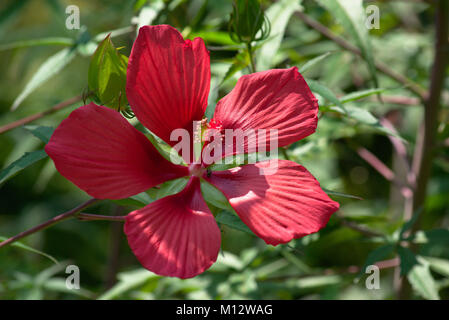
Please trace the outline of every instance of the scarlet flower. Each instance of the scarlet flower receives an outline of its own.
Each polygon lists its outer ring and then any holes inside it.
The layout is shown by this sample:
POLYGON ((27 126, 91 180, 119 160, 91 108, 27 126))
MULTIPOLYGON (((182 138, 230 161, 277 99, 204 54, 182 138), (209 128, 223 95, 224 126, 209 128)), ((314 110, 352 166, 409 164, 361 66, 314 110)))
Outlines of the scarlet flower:
MULTIPOLYGON (((131 249, 144 267, 160 275, 184 278, 194 277, 209 268, 217 259, 221 240, 219 228, 201 193, 200 180, 208 181, 222 192, 243 222, 258 236, 268 244, 277 245, 318 231, 326 225, 330 217, 339 207, 321 188, 317 180, 303 167, 295 162, 283 160, 269 160, 221 171, 207 172, 205 164, 176 165, 163 158, 148 139, 117 112, 108 108, 91 103, 75 110, 58 126, 45 149, 60 173, 91 196, 102 199, 121 199, 137 194, 168 180, 189 176, 189 180, 185 188, 177 194, 162 198, 128 214, 124 228, 131 249), (274 167, 278 168, 275 174, 265 175, 259 173, 274 167)), ((191 132, 193 121, 200 121, 205 113, 210 84, 210 66, 209 55, 202 39, 185 40, 177 30, 167 25, 142 27, 132 49, 128 64, 126 93, 131 107, 137 118, 145 127, 172 146, 176 143, 169 140, 173 129, 183 128, 191 132)), ((233 90, 218 102, 211 124, 222 129, 278 129, 278 146, 286 146, 313 133, 317 125, 318 102, 295 67, 259 72, 241 77, 233 90)), ((268 138, 266 144, 268 151, 270 144, 268 138)), ((243 152, 248 151, 246 143, 243 152)))

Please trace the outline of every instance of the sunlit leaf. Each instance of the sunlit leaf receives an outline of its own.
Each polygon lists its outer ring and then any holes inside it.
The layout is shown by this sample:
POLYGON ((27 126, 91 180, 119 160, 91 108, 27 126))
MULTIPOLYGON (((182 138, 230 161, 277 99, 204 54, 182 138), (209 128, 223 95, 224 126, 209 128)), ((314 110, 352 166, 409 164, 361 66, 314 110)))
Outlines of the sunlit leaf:
POLYGON ((365 24, 366 16, 362 0, 320 0, 319 2, 339 21, 344 28, 352 37, 356 44, 359 48, 363 57, 368 65, 375 88, 378 87, 378 83, 372 50, 368 30, 365 24))
POLYGON ((421 296, 426 299, 431 300, 440 300, 437 284, 431 274, 430 269, 429 263, 425 260, 418 257, 419 264, 415 265, 412 269, 408 274, 407 277, 414 290, 421 296))
POLYGON ((261 71, 269 69, 273 66, 274 57, 279 49, 282 40, 288 23, 294 12, 301 9, 300 2, 302 1, 294 0, 280 0, 271 5, 266 11, 265 13, 271 25, 271 30, 270 37, 265 41, 263 43, 257 52, 257 62, 256 67, 257 71, 261 71))
POLYGON ((108 35, 99 45, 92 57, 89 67, 88 78, 88 82, 89 88, 96 96, 100 100, 101 104, 121 111, 127 107, 128 102, 126 96, 126 75, 128 58, 118 52, 108 35))
POLYGON ((12 105, 11 110, 16 110, 19 106, 33 91, 59 72, 72 61, 76 54, 75 48, 65 48, 48 58, 40 67, 32 77, 23 90, 15 100, 12 105))
POLYGON ((308 61, 297 70, 302 74, 321 62, 331 54, 333 53, 331 52, 327 52, 323 54, 308 61))
POLYGON ((97 298, 100 300, 109 300, 118 297, 124 293, 134 288, 142 285, 151 279, 160 277, 147 270, 143 269, 138 269, 133 271, 123 272, 118 274, 118 278, 119 280, 117 284, 97 298))

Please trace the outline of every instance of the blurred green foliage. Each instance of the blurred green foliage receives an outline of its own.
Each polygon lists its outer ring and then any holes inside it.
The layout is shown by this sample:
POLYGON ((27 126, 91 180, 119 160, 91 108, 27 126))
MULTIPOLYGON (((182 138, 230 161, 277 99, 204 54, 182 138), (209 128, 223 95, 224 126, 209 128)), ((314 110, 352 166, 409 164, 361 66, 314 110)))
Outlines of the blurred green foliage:
MULTIPOLYGON (((321 232, 275 247, 269 246, 245 230, 213 195, 213 190, 203 190, 209 202, 219 212, 217 219, 222 227, 222 251, 216 264, 202 275, 186 280, 159 277, 143 269, 129 249, 120 222, 69 220, 23 239, 19 245, 0 248, 0 299, 76 299, 80 298, 121 299, 390 299, 395 298, 394 268, 386 267, 380 271, 380 290, 366 290, 363 266, 399 256, 401 273, 407 274, 418 298, 433 299, 449 297, 449 168, 447 148, 441 150, 435 161, 421 231, 405 238, 409 226, 403 218, 404 203, 400 188, 386 179, 358 155, 357 150, 362 147, 372 152, 402 179, 403 167, 389 140, 392 135, 405 141, 407 155, 412 156, 417 129, 422 115, 422 108, 407 88, 374 69, 374 58, 426 88, 429 84, 429 70, 432 62, 433 10, 426 2, 365 1, 363 5, 374 4, 380 8, 380 29, 361 29, 363 8, 360 0, 356 17, 344 13, 346 1, 278 0, 260 2, 271 27, 268 38, 253 43, 252 52, 257 70, 298 66, 319 100, 320 116, 317 132, 304 140, 293 144, 285 152, 289 158, 305 166, 342 207, 321 232), (334 32, 342 36, 362 51, 361 57, 345 50, 302 22, 295 14, 299 9, 334 32), (65 266, 75 263, 81 270, 81 290, 68 290, 65 285, 65 266), (401 241, 419 242, 419 256, 406 248, 401 241), (384 117, 399 131, 394 133, 379 122, 384 117), (366 229, 381 236, 367 235, 366 229)), ((121 54, 129 56, 137 27, 148 24, 169 24, 179 29, 186 38, 203 37, 210 51, 212 78, 207 115, 212 115, 216 101, 231 90, 240 76, 249 72, 250 56, 245 45, 234 42, 228 31, 233 6, 231 1, 185 0, 124 1, 120 0, 71 1, 55 0, 3 0, 0 5, 0 126, 44 110, 71 97, 83 94, 88 88, 88 73, 91 55, 109 32, 121 54), (81 30, 68 30, 65 25, 66 15, 65 8, 72 3, 80 7, 81 30)), ((87 195, 57 173, 51 160, 46 158, 33 164, 26 159, 2 172, 0 190, 0 237, 6 238, 34 226, 76 206, 87 199, 87 195), (7 181, 4 174, 17 171, 17 175, 7 181)), ((19 127, 0 135, 2 168, 7 168, 27 152, 41 152, 49 126, 54 129, 80 102, 33 122, 34 127, 19 127)), ((102 202, 86 210, 92 214, 123 215, 147 202, 177 191, 186 182, 182 180, 125 200, 102 202)), ((441 141, 449 137, 449 114, 446 103, 438 130, 441 141)), ((449 82, 445 81, 445 90, 449 90, 449 82)))

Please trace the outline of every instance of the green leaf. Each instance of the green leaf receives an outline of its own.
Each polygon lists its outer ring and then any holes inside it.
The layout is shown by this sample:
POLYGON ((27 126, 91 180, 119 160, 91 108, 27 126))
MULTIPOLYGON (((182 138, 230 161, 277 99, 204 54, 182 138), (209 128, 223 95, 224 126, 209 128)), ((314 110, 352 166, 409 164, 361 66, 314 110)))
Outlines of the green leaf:
POLYGON ((22 157, 12 163, 4 169, 0 171, 0 186, 6 181, 22 170, 35 163, 38 161, 43 159, 47 157, 47 155, 44 150, 39 150, 37 151, 29 152, 25 153, 22 157))
POLYGON ((418 218, 422 210, 423 209, 419 209, 408 221, 404 223, 400 231, 399 238, 399 239, 403 239, 404 235, 404 233, 410 229, 414 224, 418 218))
POLYGON ((40 140, 45 143, 48 143, 54 131, 54 128, 46 126, 29 125, 24 127, 24 128, 40 140))
POLYGON ((302 74, 309 70, 311 68, 319 63, 333 53, 331 52, 327 52, 323 54, 308 61, 303 65, 300 67, 299 68, 299 72, 302 74))
MULTIPOLYGON (((49 259, 50 260, 56 264, 58 264, 58 262, 54 257, 39 250, 33 248, 20 242, 16 241, 17 242, 14 242, 10 245, 12 246, 26 250, 42 256, 49 259)), ((8 239, 8 238, 1 236, 0 237, 0 242, 2 242, 8 239)))
POLYGON ((301 9, 300 2, 302 1, 294 0, 280 0, 271 5, 266 11, 266 16, 271 24, 271 30, 270 37, 265 41, 263 43, 257 52, 257 71, 261 71, 269 69, 274 66, 273 65, 274 58, 281 44, 288 23, 294 12, 301 9))
POLYGON ((403 276, 408 274, 412 269, 415 265, 419 264, 419 263, 415 255, 410 249, 400 246, 398 246, 397 249, 398 254, 400 258, 400 275, 403 276))
POLYGON ((71 46, 75 45, 75 41, 73 39, 64 37, 49 37, 45 38, 35 39, 18 41, 10 43, 4 44, 0 44, 0 51, 14 49, 29 47, 36 46, 49 46, 54 45, 67 46, 71 46))
POLYGON ((139 269, 135 270, 121 273, 118 274, 118 279, 119 279, 118 283, 109 290, 100 296, 97 300, 109 300, 119 296, 124 293, 134 288, 145 284, 148 280, 160 277, 147 270, 143 269, 139 269))
POLYGON ((254 233, 250 230, 248 226, 245 225, 237 215, 229 211, 223 210, 225 211, 222 211, 215 217, 217 222, 231 228, 250 234, 254 236, 254 233))
POLYGON ((378 87, 378 83, 375 66, 368 30, 365 24, 366 16, 362 0, 320 0, 321 5, 327 9, 341 24, 346 31, 351 35, 354 40, 367 64, 375 87, 378 87))
POLYGON ((438 287, 434 279, 431 274, 429 262, 422 258, 418 257, 419 264, 414 266, 407 276, 408 280, 415 291, 421 296, 426 299, 431 300, 439 300, 438 287))
POLYGON ((361 99, 366 97, 384 92, 388 90, 389 89, 381 88, 377 88, 373 89, 370 89, 352 92, 340 98, 341 103, 345 103, 361 99))
POLYGON ((428 262, 431 269, 436 272, 444 276, 449 278, 449 260, 439 258, 431 257, 422 257, 424 260, 428 262))
POLYGON ((242 52, 238 53, 235 57, 233 62, 227 71, 220 84, 221 85, 227 80, 233 76, 234 74, 243 69, 247 67, 250 63, 250 58, 247 50, 243 50, 242 52))
POLYGON ((449 245, 449 230, 445 229, 434 229, 425 231, 420 230, 406 238, 404 240, 413 242, 417 244, 429 244, 434 245, 445 246, 449 245))
POLYGON ((150 195, 156 199, 160 199, 167 196, 176 194, 177 193, 183 190, 186 185, 188 181, 188 177, 184 177, 177 179, 168 181, 158 185, 158 188, 153 188, 148 191, 147 191, 150 195))
POLYGON ((188 37, 188 38, 193 39, 197 37, 199 37, 203 39, 206 43, 210 43, 210 42, 219 44, 224 45, 234 45, 234 41, 230 37, 228 32, 203 30, 199 31, 190 33, 188 37))
POLYGON ((353 199, 362 200, 364 199, 358 196, 352 195, 351 195, 339 192, 333 191, 326 189, 322 188, 322 190, 326 192, 328 195, 340 197, 353 199))
POLYGON ((228 210, 232 210, 232 208, 229 203, 229 202, 225 196, 215 187, 209 183, 205 181, 202 181, 201 186, 201 190, 204 198, 206 202, 210 203, 216 207, 221 209, 228 210))
POLYGON ((339 275, 321 275, 317 276, 311 276, 302 278, 298 280, 296 280, 298 285, 294 286, 298 289, 309 289, 323 287, 328 286, 337 285, 343 282, 343 277, 339 275))
POLYGON ((363 266, 360 270, 360 272, 357 277, 358 278, 359 278, 364 274, 367 267, 367 266, 372 265, 384 259, 394 251, 394 245, 392 244, 387 244, 382 246, 381 246, 370 252, 363 266))
POLYGON ((126 75, 128 58, 118 52, 118 50, 114 47, 109 34, 98 46, 91 59, 88 74, 88 81, 89 89, 93 92, 103 105, 122 111, 127 107, 128 102, 126 96, 126 75))
POLYGON ((382 134, 387 135, 393 136, 405 142, 408 142, 396 133, 387 128, 383 126, 380 122, 372 113, 367 110, 361 108, 354 105, 345 105, 344 109, 339 106, 335 106, 327 108, 328 107, 319 108, 323 111, 330 111, 335 112, 352 119, 355 120, 361 124, 366 125, 370 127, 378 132, 382 134))
POLYGON ((53 278, 46 280, 42 285, 42 286, 45 290, 66 293, 73 294, 82 297, 91 299, 95 296, 94 295, 93 293, 85 289, 81 288, 74 290, 67 287, 65 278, 53 278))
POLYGON ((229 28, 231 37, 234 41, 242 43, 249 43, 249 42, 263 39, 268 36, 269 26, 265 25, 267 23, 265 19, 264 13, 261 7, 259 0, 233 0, 233 9, 229 21, 229 28), (259 37, 255 36, 259 33, 259 37))
POLYGON ((152 133, 150 132, 145 134, 146 136, 155 147, 162 156, 167 160, 176 164, 185 165, 186 165, 184 159, 180 156, 178 152, 164 141, 152 133))
POLYGON ((312 92, 314 92, 318 94, 329 101, 340 107, 338 110, 344 113, 344 108, 340 101, 336 96, 329 88, 322 84, 314 80, 309 79, 305 79, 310 88, 312 92))
POLYGON ((37 88, 52 77, 60 72, 76 55, 76 51, 74 47, 70 48, 66 48, 58 52, 50 57, 41 65, 37 71, 32 77, 23 90, 15 100, 11 108, 12 111, 16 110, 23 101, 37 88))

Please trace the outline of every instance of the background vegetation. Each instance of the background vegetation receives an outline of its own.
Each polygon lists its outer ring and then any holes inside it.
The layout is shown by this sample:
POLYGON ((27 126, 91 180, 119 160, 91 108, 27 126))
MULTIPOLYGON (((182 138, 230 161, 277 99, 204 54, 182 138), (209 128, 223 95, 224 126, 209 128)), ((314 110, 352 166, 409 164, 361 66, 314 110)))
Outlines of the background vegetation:
MULTIPOLYGON (((121 222, 68 220, 25 238, 20 243, 0 248, 0 298, 5 299, 279 299, 383 299, 405 298, 444 299, 449 298, 449 152, 447 54, 448 1, 343 1, 285 0, 260 2, 271 27, 267 38, 252 43, 250 56, 247 44, 234 42, 229 32, 232 1, 192 0, 155 1, 2 0, 0 6, 0 161, 4 169, 0 173, 0 237, 8 238, 75 207, 88 199, 87 195, 57 173, 51 160, 41 151, 51 131, 73 110, 82 104, 81 95, 87 91, 90 57, 101 40, 113 29, 112 41, 122 54, 129 55, 138 24, 171 24, 189 38, 202 37, 211 51, 212 79, 208 115, 212 114, 216 101, 231 90, 240 76, 252 71, 251 57, 256 70, 298 66, 319 100, 320 118, 317 133, 283 151, 281 156, 305 165, 341 207, 321 232, 273 248, 242 229, 238 222, 222 213, 223 246, 218 261, 210 270, 195 278, 186 280, 159 277, 143 269, 128 247, 121 222), (80 266, 82 290, 68 290, 65 285, 65 268, 69 264, 80 266), (364 266, 375 263, 380 267, 380 290, 366 290, 364 266), (67 30, 65 8, 71 4, 80 6, 81 30, 67 30), (367 30, 365 7, 376 4, 380 13, 379 29, 367 30), (23 125, 13 122, 55 107, 60 108, 23 125), (33 152, 17 163, 25 152, 33 152)), ((108 215, 124 215, 142 204, 135 200, 124 202, 101 201, 84 212, 108 215)), ((157 194, 149 193, 153 199, 174 190, 169 186, 157 194)))

